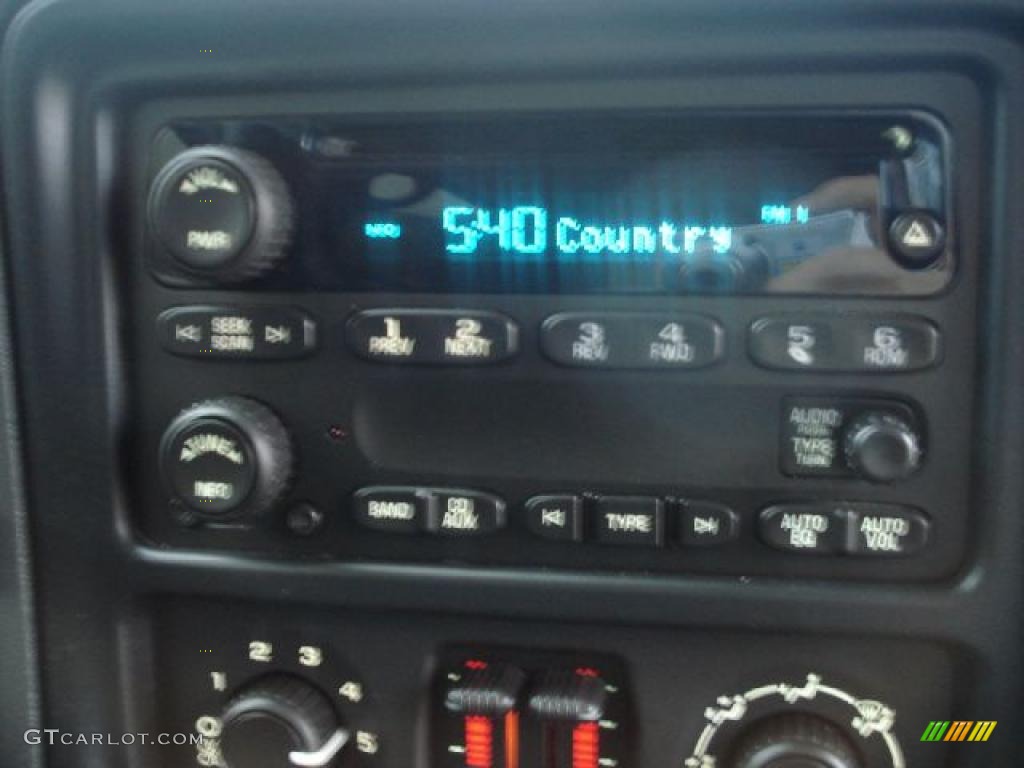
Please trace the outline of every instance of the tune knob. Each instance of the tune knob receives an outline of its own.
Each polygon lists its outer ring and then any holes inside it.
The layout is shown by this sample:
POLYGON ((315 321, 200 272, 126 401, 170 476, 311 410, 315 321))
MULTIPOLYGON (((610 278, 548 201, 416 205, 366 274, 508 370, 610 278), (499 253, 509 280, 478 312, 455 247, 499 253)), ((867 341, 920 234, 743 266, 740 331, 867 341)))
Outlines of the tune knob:
POLYGON ((342 727, 336 712, 325 694, 305 680, 285 674, 271 674, 244 686, 230 701, 222 714, 221 751, 225 768, 281 768, 288 766, 315 768, 333 765, 335 760, 349 739, 349 732, 342 727))
POLYGON ((290 435, 281 420, 267 406, 246 397, 229 396, 198 403, 186 409, 174 419, 164 434, 160 448, 160 463, 165 481, 173 496, 192 510, 207 517, 223 518, 260 514, 270 509, 286 493, 293 472, 294 454, 290 435))
POLYGON ((846 430, 845 449, 846 458, 850 467, 864 478, 874 482, 890 482, 908 477, 919 468, 922 454, 919 436, 907 422, 891 414, 874 412, 856 419, 846 430))
POLYGON ((837 726, 822 718, 802 713, 792 713, 770 717, 756 723, 740 737, 729 764, 734 768, 862 768, 864 764, 857 750, 843 731, 837 726))
POLYGON ((228 283, 248 280, 269 270, 283 257, 291 237, 293 214, 291 198, 284 180, 269 162, 253 152, 222 146, 200 146, 179 154, 161 170, 150 189, 148 212, 150 226, 156 238, 180 270, 192 275, 228 283))

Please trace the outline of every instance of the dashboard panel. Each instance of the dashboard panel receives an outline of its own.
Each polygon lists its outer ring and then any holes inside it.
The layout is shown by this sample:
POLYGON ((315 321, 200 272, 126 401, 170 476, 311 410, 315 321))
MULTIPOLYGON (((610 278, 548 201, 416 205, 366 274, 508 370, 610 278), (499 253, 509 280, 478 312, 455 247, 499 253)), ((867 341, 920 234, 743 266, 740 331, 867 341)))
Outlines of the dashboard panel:
POLYGON ((1022 54, 1004 5, 969 14, 966 6, 798 4, 781 16, 745 3, 735 14, 706 4, 565 5, 560 24, 540 24, 541 6, 310 4, 149 4, 102 1, 29 4, 5 42, 3 131, 16 359, 39 617, 43 723, 71 733, 177 733, 182 743, 48 744, 47 765, 551 768, 1012 765, 1019 694, 1021 325, 1018 209, 1022 54))

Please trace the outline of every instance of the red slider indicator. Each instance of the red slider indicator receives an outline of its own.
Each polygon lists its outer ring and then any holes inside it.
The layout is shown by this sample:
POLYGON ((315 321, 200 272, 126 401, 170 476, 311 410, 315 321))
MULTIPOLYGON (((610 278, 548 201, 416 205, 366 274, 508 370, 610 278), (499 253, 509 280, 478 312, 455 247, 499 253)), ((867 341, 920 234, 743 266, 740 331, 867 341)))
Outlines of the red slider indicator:
POLYGON ((504 737, 505 741, 505 768, 519 768, 520 750, 520 732, 519 713, 515 711, 511 711, 506 714, 505 719, 504 737))
POLYGON ((465 764, 467 768, 494 768, 493 733, 493 723, 491 718, 483 716, 465 716, 465 764))
POLYGON ((599 725, 595 723, 581 723, 574 727, 572 733, 572 768, 598 768, 600 755, 600 740, 599 725))

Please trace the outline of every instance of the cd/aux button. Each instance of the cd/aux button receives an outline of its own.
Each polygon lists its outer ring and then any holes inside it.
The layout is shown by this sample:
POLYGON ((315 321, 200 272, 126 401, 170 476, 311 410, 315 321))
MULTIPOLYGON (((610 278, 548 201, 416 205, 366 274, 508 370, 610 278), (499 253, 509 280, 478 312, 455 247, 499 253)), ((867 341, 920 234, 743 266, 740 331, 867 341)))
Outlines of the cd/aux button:
POLYGON ((503 500, 495 496, 477 491, 432 489, 435 500, 428 523, 429 529, 435 533, 447 536, 474 536, 492 533, 506 526, 506 506, 503 500))

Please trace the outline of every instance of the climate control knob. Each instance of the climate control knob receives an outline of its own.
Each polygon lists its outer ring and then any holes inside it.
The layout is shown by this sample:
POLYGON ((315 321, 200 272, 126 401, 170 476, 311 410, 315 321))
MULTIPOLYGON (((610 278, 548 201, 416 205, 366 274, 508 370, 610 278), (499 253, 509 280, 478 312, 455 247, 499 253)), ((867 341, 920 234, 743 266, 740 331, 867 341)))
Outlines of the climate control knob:
POLYGON ((919 435, 907 422, 893 415, 879 412, 866 414, 852 422, 846 431, 845 452, 848 465, 862 477, 873 482, 891 482, 908 477, 919 468, 922 454, 919 435))
POLYGON ((291 238, 293 210, 290 194, 282 177, 268 161, 253 152, 223 146, 200 146, 186 151, 172 159, 160 172, 151 186, 148 205, 149 224, 154 235, 177 269, 194 276, 224 283, 245 281, 268 271, 282 259, 291 238))
POLYGON ((160 464, 165 482, 174 498, 198 514, 211 518, 231 518, 243 515, 258 515, 269 510, 287 491, 293 473, 294 451, 288 430, 274 412, 259 402, 241 396, 228 396, 198 403, 186 409, 174 419, 164 434, 160 448, 160 464))
POLYGON ((244 686, 230 701, 221 716, 222 730, 220 735, 223 764, 227 768, 281 768, 288 766, 315 768, 336 765, 336 759, 349 739, 349 732, 343 728, 336 712, 325 694, 309 683, 297 677, 284 674, 271 674, 244 686))
POLYGON ((775 715, 755 723, 742 735, 737 743, 730 764, 731 768, 863 768, 864 762, 854 746, 842 730, 824 718, 801 713, 775 715))

